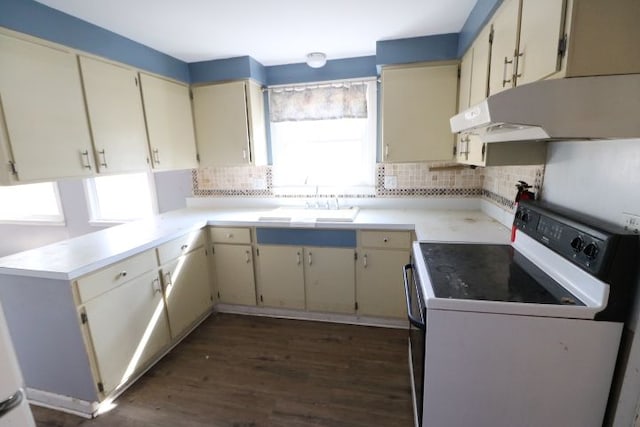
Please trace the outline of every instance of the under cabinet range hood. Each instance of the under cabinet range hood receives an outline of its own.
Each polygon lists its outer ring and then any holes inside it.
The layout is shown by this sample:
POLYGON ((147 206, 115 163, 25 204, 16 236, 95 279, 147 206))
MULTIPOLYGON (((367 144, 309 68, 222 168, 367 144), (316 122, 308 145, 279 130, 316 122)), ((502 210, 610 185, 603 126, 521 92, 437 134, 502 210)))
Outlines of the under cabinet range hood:
POLYGON ((619 139, 640 137, 640 74, 566 78, 539 81, 503 91, 489 97, 480 103, 450 118, 452 132, 457 133, 476 134, 485 142, 535 141, 573 139, 619 139))

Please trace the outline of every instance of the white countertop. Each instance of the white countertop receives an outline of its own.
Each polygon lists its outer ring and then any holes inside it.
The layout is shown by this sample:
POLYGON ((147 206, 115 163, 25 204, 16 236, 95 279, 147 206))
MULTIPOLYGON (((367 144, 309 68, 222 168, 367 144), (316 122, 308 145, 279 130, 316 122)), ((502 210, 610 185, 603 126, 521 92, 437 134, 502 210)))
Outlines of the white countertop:
POLYGON ((210 225, 218 226, 273 227, 294 228, 301 227, 323 229, 386 229, 415 230, 418 240, 464 242, 509 243, 509 230, 482 212, 475 210, 374 209, 361 209, 353 222, 322 222, 299 224, 277 221, 261 221, 257 219, 269 209, 207 209, 187 208, 156 216, 152 218, 121 225, 38 248, 0 258, 0 274, 4 274, 65 280, 71 280, 143 251, 157 246, 191 231, 210 225))

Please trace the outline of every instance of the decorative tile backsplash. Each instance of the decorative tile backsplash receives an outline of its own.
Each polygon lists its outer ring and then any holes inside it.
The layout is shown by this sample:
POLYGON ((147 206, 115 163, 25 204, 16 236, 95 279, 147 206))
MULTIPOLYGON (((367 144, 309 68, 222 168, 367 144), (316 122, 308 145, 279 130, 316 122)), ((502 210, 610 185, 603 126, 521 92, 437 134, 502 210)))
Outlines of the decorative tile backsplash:
MULTIPOLYGON (((375 193, 351 194, 320 194, 320 196, 356 197, 476 197, 482 194, 484 172, 482 168, 473 169, 469 167, 453 163, 433 162, 421 163, 381 163, 376 165, 375 193)), ((193 171, 193 193, 195 197, 247 196, 264 197, 268 196, 283 197, 308 197, 308 193, 300 194, 274 194, 272 166, 239 166, 231 167, 201 168, 193 171)))
POLYGON ((542 188, 544 173, 544 165, 533 165, 531 166, 512 166, 490 167, 484 168, 484 181, 482 187, 482 195, 484 199, 488 200, 506 210, 510 211, 514 210, 516 192, 517 194, 516 183, 521 180, 533 186, 531 190, 538 196, 542 188))
POLYGON ((401 196, 414 197, 418 196, 435 197, 475 197, 481 194, 483 178, 483 171, 479 168, 473 169, 467 166, 459 165, 455 163, 430 162, 422 163, 382 163, 377 165, 376 188, 376 195, 380 197, 388 196, 395 197, 401 196))

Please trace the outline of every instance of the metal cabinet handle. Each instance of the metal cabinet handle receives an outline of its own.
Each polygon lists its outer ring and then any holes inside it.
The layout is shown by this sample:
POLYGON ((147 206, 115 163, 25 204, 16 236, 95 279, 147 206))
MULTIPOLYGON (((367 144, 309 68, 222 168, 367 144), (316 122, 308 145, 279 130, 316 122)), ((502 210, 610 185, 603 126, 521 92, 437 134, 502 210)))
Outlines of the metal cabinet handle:
POLYGON ((363 264, 364 268, 367 268, 368 264, 368 261, 367 254, 364 254, 363 259, 363 264))
POLYGON ((128 271, 124 270, 120 272, 119 272, 117 276, 117 279, 125 278, 127 276, 127 272, 128 271))
POLYGON ((308 265, 311 266, 312 264, 312 254, 310 251, 308 254, 308 265))
POLYGON ((517 78, 521 78, 523 74, 519 73, 520 63, 523 62, 522 60, 524 56, 524 52, 520 52, 515 55, 515 61, 514 70, 515 68, 514 76, 517 78))
POLYGON ((160 164, 159 153, 159 152, 158 148, 154 148, 156 149, 153 149, 153 154, 152 159, 154 163, 159 164, 160 164))
POLYGON ((85 151, 81 151, 82 164, 83 168, 89 169, 90 170, 92 169, 89 157, 89 151, 87 150, 83 150, 85 151))
MULTIPOLYGON (((155 278, 152 282, 152 288, 154 295, 157 293, 161 293, 162 291, 159 278, 155 278)), ((170 280, 171 275, 170 272, 165 274, 166 278, 168 274, 169 279, 166 285, 169 286, 171 285, 170 280)))
POLYGON ((247 150, 245 149, 242 150, 243 160, 246 161, 247 159, 247 150))
POLYGON ((388 160, 389 152, 389 144, 385 144, 384 159, 384 160, 388 160))
POLYGON ((188 245, 187 244, 183 244, 181 247, 181 251, 185 251, 188 247, 188 245))
POLYGON ((300 265, 301 263, 301 256, 300 252, 298 252, 296 253, 297 257, 297 265, 300 265))
POLYGON ((8 413, 21 404, 24 398, 24 394, 22 390, 18 389, 14 394, 1 401, 0 402, 0 418, 1 418, 8 413))
POLYGON ((226 237, 229 239, 233 238, 233 234, 232 233, 228 233, 227 232, 226 237))
POLYGON ((248 249, 246 252, 246 263, 250 263, 250 252, 248 249))
POLYGON ((509 60, 508 61, 508 57, 505 57, 504 59, 503 70, 503 74, 502 87, 506 87, 506 84, 512 82, 512 79, 507 80, 506 78, 507 74, 507 65, 509 64, 513 64, 514 60, 513 59, 509 60))
POLYGON ((107 169, 108 165, 107 163, 105 149, 103 149, 98 152, 101 156, 102 154, 102 162, 99 164, 107 169))

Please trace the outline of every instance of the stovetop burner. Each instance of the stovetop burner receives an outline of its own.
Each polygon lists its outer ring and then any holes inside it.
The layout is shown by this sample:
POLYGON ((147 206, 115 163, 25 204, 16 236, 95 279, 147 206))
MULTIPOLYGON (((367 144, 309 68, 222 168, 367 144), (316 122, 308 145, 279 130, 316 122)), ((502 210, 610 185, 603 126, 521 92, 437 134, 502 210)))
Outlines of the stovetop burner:
POLYGON ((434 293, 437 298, 497 301, 504 302, 565 305, 584 305, 581 301, 509 245, 462 244, 450 243, 421 243, 420 245, 434 293))

